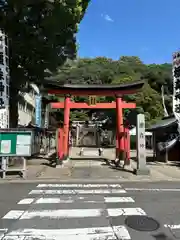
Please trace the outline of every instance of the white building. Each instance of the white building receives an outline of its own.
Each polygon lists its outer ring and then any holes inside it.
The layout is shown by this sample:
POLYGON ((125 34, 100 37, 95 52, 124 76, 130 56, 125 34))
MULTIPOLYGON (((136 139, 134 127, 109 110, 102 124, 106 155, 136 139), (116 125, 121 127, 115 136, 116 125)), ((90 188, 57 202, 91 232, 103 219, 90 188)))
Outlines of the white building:
POLYGON ((19 116, 18 120, 18 124, 22 126, 28 125, 31 121, 32 124, 35 124, 35 97, 38 93, 39 95, 39 90, 37 86, 35 84, 31 84, 30 86, 30 90, 28 93, 24 93, 20 92, 20 99, 18 103, 18 112, 19 116))

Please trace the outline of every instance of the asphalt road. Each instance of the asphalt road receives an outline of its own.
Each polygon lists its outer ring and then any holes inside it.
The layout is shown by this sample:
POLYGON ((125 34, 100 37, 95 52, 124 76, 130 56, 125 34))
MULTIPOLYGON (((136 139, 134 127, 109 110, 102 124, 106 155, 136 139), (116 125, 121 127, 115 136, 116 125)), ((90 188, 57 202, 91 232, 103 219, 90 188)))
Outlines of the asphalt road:
POLYGON ((119 184, 113 183, 108 184, 74 183, 45 183, 18 183, 0 184, 0 240, 59 240, 63 239, 70 240, 115 240, 119 239, 124 240, 175 240, 180 239, 180 211, 179 207, 180 197, 180 188, 179 183, 175 182, 161 183, 123 183, 119 184))

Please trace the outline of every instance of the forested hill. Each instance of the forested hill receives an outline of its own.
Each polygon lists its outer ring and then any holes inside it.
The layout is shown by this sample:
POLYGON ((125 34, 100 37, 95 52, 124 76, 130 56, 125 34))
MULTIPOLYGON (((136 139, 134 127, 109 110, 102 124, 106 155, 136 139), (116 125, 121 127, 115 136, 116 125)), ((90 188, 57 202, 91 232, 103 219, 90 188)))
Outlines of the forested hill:
MULTIPOLYGON (((145 85, 142 91, 135 95, 131 95, 126 97, 126 101, 134 101, 137 103, 138 111, 145 113, 147 122, 149 124, 154 122, 162 118, 164 114, 163 110, 161 92, 161 87, 164 86, 165 100, 166 106, 169 113, 171 114, 172 108, 172 97, 171 99, 172 91, 172 65, 167 63, 158 65, 156 64, 145 65, 138 57, 133 56, 131 57, 123 56, 117 61, 103 57, 94 58, 94 59, 87 58, 79 59, 75 61, 67 61, 65 65, 59 69, 58 74, 53 78, 63 83, 82 84, 108 84, 121 83, 145 79, 145 85)), ((102 98, 98 101, 112 101, 107 97, 102 98)), ((72 115, 75 117, 81 115, 81 114, 77 112, 72 115)), ((83 100, 82 98, 76 98, 76 101, 83 100)), ((83 113, 81 117, 82 118, 86 116, 83 113)))

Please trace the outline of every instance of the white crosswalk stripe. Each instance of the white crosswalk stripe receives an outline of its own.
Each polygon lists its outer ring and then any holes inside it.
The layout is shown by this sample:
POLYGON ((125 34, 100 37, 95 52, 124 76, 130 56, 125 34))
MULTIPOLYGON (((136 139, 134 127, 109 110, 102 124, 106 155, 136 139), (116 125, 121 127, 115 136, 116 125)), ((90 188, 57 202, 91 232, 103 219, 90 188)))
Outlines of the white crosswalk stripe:
POLYGON ((180 224, 167 224, 163 225, 167 228, 171 228, 169 229, 174 230, 179 229, 180 231, 180 224))
POLYGON ((67 197, 67 199, 55 198, 47 198, 41 197, 43 198, 26 198, 19 201, 18 204, 40 204, 44 203, 43 204, 62 203, 72 203, 78 200, 83 200, 85 202, 90 203, 103 202, 105 201, 107 203, 127 203, 134 202, 133 198, 129 197, 104 197, 104 200, 99 200, 99 199, 92 201, 94 200, 88 200, 83 197, 78 197, 76 200, 71 197, 67 197))
POLYGON ((121 188, 121 185, 119 184, 38 184, 37 188, 92 188, 90 187, 95 188, 121 188))
POLYGON ((35 194, 46 194, 57 195, 55 194, 60 195, 65 195, 65 194, 69 195, 76 194, 74 195, 79 194, 115 194, 126 193, 126 191, 122 189, 90 189, 92 190, 86 189, 87 190, 79 189, 71 189, 69 190, 63 189, 59 190, 33 190, 29 193, 30 195, 35 194))
POLYGON ((38 184, 36 189, 31 190, 29 193, 29 197, 22 199, 17 203, 17 208, 11 210, 1 218, 4 222, 10 220, 15 222, 12 228, 8 230, 4 229, 0 230, 0 240, 36 240, 34 239, 43 240, 60 240, 58 239, 75 240, 127 240, 131 239, 129 231, 130 231, 124 224, 124 219, 126 216, 137 215, 146 215, 146 212, 138 206, 137 207, 134 198, 124 195, 128 193, 118 184, 38 184), (119 225, 113 224, 113 219, 117 219, 119 225))
POLYGON ((13 238, 17 236, 20 237, 17 239, 28 240, 32 239, 45 240, 54 240, 58 239, 79 240, 116 240, 117 238, 123 240, 129 240, 130 238, 129 234, 127 230, 124 226, 116 226, 114 227, 105 227, 93 228, 73 229, 63 229, 57 230, 59 229, 53 229, 49 230, 45 229, 19 229, 15 231, 10 232, 4 239, 7 240, 13 240, 17 238, 13 238))

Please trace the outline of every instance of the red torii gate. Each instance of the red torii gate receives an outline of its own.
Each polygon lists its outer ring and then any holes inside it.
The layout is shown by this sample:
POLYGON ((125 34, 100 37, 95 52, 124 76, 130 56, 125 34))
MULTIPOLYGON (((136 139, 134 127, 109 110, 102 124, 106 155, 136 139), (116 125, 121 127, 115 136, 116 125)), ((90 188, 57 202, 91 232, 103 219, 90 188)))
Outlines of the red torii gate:
POLYGON ((60 107, 64 108, 64 125, 63 129, 64 133, 63 143, 64 143, 63 151, 64 157, 68 157, 68 149, 69 149, 68 145, 69 139, 68 140, 69 132, 69 126, 70 108, 85 108, 91 109, 100 108, 116 108, 117 124, 117 142, 116 147, 117 151, 116 154, 119 159, 121 153, 124 152, 124 141, 123 136, 124 132, 123 123, 123 115, 122 108, 134 108, 136 107, 134 103, 127 103, 122 101, 122 96, 124 95, 133 94, 140 90, 144 86, 144 81, 139 81, 128 84, 114 85, 75 85, 71 84, 57 85, 59 83, 50 81, 46 83, 42 86, 46 89, 48 94, 63 95, 65 96, 65 101, 62 103, 53 103, 53 107, 60 107), (116 96, 116 102, 107 104, 99 103, 95 105, 89 105, 85 103, 80 103, 81 105, 78 106, 79 103, 72 103, 70 100, 70 95, 79 96, 91 95, 98 96, 116 96))
MULTIPOLYGON (((129 131, 128 127, 124 126, 123 127, 123 123, 121 123, 122 129, 121 128, 121 133, 125 133, 123 134, 127 136, 121 136, 119 145, 118 142, 119 140, 117 136, 116 145, 116 158, 118 158, 120 153, 119 149, 127 154, 125 158, 127 166, 129 164, 130 156, 130 140, 129 131)), ((69 101, 69 109, 115 109, 117 104, 115 103, 117 102, 105 103, 97 103, 94 105, 90 105, 86 103, 78 103, 69 101)), ((136 104, 134 103, 128 103, 119 99, 120 102, 121 100, 120 107, 121 105, 120 114, 121 114, 123 109, 131 108, 130 109, 136 108, 136 104)), ((53 102, 55 103, 51 103, 51 108, 54 109, 64 109, 65 105, 65 103, 63 102, 53 102)), ((68 152, 68 148, 66 145, 66 139, 63 138, 62 144, 64 145, 63 148, 63 152, 65 155, 67 150, 68 152)), ((59 154, 60 158, 63 156, 62 151, 60 151, 59 154)), ((68 117, 64 119, 66 120, 68 117)))

